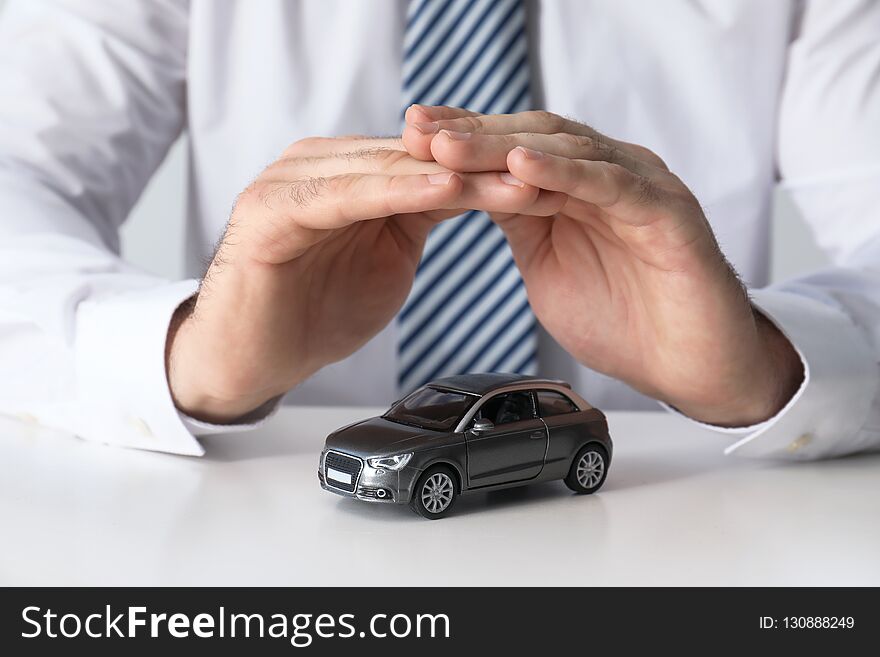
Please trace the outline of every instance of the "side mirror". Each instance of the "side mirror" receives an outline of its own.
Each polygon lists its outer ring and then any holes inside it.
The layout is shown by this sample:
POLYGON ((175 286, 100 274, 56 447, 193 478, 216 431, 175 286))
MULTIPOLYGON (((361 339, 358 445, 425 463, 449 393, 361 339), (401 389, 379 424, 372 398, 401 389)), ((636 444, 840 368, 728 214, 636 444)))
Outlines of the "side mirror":
POLYGON ((472 431, 475 433, 480 433, 488 431, 494 428, 494 423, 487 419, 478 419, 473 422, 472 431))

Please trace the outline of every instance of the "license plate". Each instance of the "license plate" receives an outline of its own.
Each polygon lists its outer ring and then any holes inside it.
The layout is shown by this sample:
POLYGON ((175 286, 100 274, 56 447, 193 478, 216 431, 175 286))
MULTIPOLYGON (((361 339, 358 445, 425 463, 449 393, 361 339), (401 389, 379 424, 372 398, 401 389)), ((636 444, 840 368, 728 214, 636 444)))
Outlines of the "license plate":
POLYGON ((352 475, 348 473, 341 472, 332 468, 327 468, 326 475, 328 479, 332 479, 338 482, 344 483, 350 485, 352 482, 352 475))

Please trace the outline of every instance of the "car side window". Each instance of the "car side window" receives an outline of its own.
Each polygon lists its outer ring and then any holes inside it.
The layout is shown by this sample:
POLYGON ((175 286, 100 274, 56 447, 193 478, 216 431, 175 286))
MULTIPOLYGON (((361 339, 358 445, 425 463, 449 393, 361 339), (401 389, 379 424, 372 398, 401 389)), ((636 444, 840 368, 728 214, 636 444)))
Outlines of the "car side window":
POLYGON ((542 417, 548 417, 570 413, 578 411, 578 408, 565 396, 559 392, 547 390, 537 390, 537 396, 539 409, 542 417))
POLYGON ((474 419, 487 419, 497 426, 510 423, 531 419, 535 417, 531 393, 527 392, 513 392, 497 395, 491 398, 481 406, 474 419))

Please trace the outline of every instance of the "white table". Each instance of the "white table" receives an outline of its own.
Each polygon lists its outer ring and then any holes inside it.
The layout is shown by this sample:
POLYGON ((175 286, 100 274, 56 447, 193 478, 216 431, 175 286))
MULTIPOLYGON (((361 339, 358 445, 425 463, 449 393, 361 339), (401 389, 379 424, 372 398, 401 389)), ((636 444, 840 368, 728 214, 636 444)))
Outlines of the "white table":
POLYGON ((341 585, 880 585, 880 454, 821 463, 787 464, 748 461, 721 455, 726 440, 661 413, 609 413, 616 456, 606 484, 596 496, 573 496, 561 482, 462 497, 451 517, 433 522, 420 519, 405 506, 371 505, 321 491, 315 469, 324 436, 336 427, 377 411, 373 409, 289 408, 264 429, 253 434, 218 436, 205 440, 207 456, 197 459, 106 447, 0 418, 0 585, 341 585))

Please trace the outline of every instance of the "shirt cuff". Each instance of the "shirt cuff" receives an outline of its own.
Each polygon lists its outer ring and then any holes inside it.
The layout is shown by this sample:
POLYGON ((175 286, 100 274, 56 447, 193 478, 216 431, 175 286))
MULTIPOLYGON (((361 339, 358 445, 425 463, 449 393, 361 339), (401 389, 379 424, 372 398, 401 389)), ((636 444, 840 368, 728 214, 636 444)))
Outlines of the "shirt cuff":
POLYGON ((825 458, 860 451, 864 446, 858 436, 867 419, 880 382, 880 369, 869 345, 856 326, 844 312, 813 299, 794 293, 765 289, 752 292, 752 302, 789 340, 802 360, 805 377, 800 387, 779 413, 766 421, 752 426, 728 428, 699 422, 664 404, 665 408, 707 429, 740 437, 725 449, 725 453, 748 457, 805 460, 825 458))
POLYGON ((79 437, 108 444, 187 455, 202 455, 204 450, 181 420, 168 387, 165 368, 165 347, 170 320, 177 307, 196 292, 198 284, 193 279, 177 283, 157 285, 85 300, 78 305, 75 352, 76 366, 76 430, 79 437))
POLYGON ((270 401, 235 424, 219 425, 198 421, 183 414, 175 406, 167 381, 165 355, 168 328, 175 310, 196 292, 198 284, 194 279, 176 283, 164 284, 86 300, 80 303, 77 312, 76 348, 76 412, 73 424, 79 437, 107 444, 186 455, 200 456, 205 452, 194 436, 248 430, 260 425, 274 413, 279 400, 270 401))

